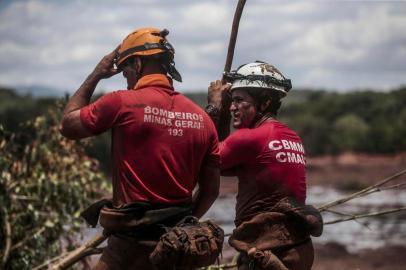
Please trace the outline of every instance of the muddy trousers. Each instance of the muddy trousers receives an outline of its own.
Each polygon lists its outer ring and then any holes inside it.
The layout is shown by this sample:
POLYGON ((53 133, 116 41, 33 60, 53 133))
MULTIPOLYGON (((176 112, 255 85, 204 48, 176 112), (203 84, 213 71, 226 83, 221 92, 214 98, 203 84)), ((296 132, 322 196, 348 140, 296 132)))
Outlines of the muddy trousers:
POLYGON ((110 236, 108 240, 108 244, 105 248, 98 263, 94 269, 97 270, 136 270, 140 269, 145 270, 152 270, 154 269, 152 265, 149 261, 149 257, 150 253, 154 250, 156 242, 152 241, 148 242, 144 241, 140 242, 133 237, 125 236, 110 236))
POLYGON ((251 260, 246 253, 240 253, 238 261, 238 270, 305 270, 310 270, 313 264, 314 256, 314 251, 311 239, 307 242, 289 249, 277 252, 277 251, 269 254, 265 251, 266 256, 261 260, 255 262, 251 260))

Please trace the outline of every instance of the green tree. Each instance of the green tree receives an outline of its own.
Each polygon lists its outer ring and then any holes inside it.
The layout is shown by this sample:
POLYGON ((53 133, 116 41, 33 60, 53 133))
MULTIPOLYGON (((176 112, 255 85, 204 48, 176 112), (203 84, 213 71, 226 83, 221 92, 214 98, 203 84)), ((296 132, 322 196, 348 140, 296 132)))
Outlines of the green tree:
POLYGON ((64 138, 58 132, 59 115, 55 111, 51 111, 45 116, 38 117, 23 126, 24 132, 14 133, 8 133, 1 127, 0 132, 0 255, 0 269, 29 269, 62 252, 66 249, 70 249, 73 237, 77 235, 81 227, 80 213, 91 201, 107 192, 108 186, 101 173, 97 161, 87 156, 84 150, 84 145, 64 138))
POLYGON ((333 129, 331 133, 331 141, 335 146, 335 147, 338 152, 347 151, 357 151, 364 150, 364 141, 368 139, 367 135, 369 130, 368 124, 362 119, 358 116, 354 114, 346 114, 336 119, 333 125, 333 129))
POLYGON ((286 123, 298 133, 302 139, 307 155, 318 155, 331 152, 331 146, 330 139, 328 135, 330 131, 330 127, 327 121, 323 117, 319 117, 315 116, 310 113, 303 113, 293 116, 295 117, 279 118, 286 123))

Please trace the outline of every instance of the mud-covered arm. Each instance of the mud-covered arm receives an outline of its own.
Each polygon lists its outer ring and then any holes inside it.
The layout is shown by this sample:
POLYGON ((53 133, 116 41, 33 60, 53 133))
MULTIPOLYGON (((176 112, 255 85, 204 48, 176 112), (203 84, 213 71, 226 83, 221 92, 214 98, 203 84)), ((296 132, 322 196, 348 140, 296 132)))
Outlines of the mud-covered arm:
POLYGON ((201 169, 198 185, 198 188, 193 197, 193 215, 200 218, 205 214, 214 202, 218 196, 219 192, 220 182, 220 169, 216 166, 206 166, 201 169))
POLYGON ((228 84, 223 84, 221 80, 214 81, 216 82, 211 82, 208 91, 208 104, 206 107, 206 111, 213 121, 216 127, 218 134, 219 140, 222 141, 230 134, 230 127, 231 115, 229 109, 231 102, 231 98, 229 93, 230 85, 228 84))
POLYGON ((205 131, 208 133, 207 141, 208 143, 206 152, 201 164, 197 184, 198 182, 198 187, 197 191, 193 194, 193 213, 196 217, 200 218, 204 215, 214 202, 218 196, 219 192, 220 182, 220 168, 219 164, 220 160, 219 149, 219 144, 218 137, 215 130, 214 124, 206 117, 207 126, 205 131))
POLYGON ((114 60, 117 54, 118 46, 116 49, 104 57, 97 65, 93 71, 69 100, 64 110, 63 116, 60 123, 60 133, 65 137, 72 139, 77 139, 92 136, 93 134, 82 124, 80 116, 80 109, 88 105, 98 83, 102 79, 109 78, 119 72, 118 70, 114 68, 114 60))

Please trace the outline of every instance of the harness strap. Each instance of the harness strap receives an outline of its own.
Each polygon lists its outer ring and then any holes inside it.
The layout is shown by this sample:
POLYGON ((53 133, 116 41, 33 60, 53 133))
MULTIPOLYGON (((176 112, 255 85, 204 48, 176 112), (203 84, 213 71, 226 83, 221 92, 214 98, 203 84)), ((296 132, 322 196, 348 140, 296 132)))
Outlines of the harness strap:
POLYGON ((119 58, 123 58, 133 53, 137 52, 150 50, 155 49, 161 49, 165 51, 174 51, 173 47, 172 46, 169 42, 165 42, 164 44, 156 43, 146 43, 143 45, 138 46, 130 48, 126 50, 119 54, 119 58))

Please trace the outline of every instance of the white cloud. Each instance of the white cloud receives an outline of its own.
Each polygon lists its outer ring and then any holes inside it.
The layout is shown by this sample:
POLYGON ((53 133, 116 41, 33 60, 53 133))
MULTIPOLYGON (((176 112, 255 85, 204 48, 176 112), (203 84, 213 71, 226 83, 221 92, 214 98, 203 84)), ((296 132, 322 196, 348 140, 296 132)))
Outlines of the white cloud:
MULTIPOLYGON (((145 26, 167 27, 170 31, 169 39, 176 49, 176 63, 184 78, 184 83, 178 86, 182 91, 206 88, 209 81, 221 77, 236 1, 220 0, 180 0, 166 1, 162 0, 80 1, 55 1, 37 0, 12 2, 0 6, 0 84, 15 85, 30 84, 54 86, 64 90, 76 89, 98 61, 118 44, 132 29, 145 26)), ((395 87, 406 82, 406 16, 406 3, 397 2, 287 1, 258 0, 247 2, 241 22, 233 66, 258 59, 270 61, 291 77, 295 86, 315 86, 346 90, 355 87, 395 87)), ((100 88, 123 88, 124 82, 121 77, 101 82, 100 88)))
POLYGON ((182 18, 186 26, 194 31, 198 31, 210 29, 218 29, 224 25, 228 22, 228 6, 224 4, 218 4, 215 2, 199 2, 183 9, 184 12, 182 18))

